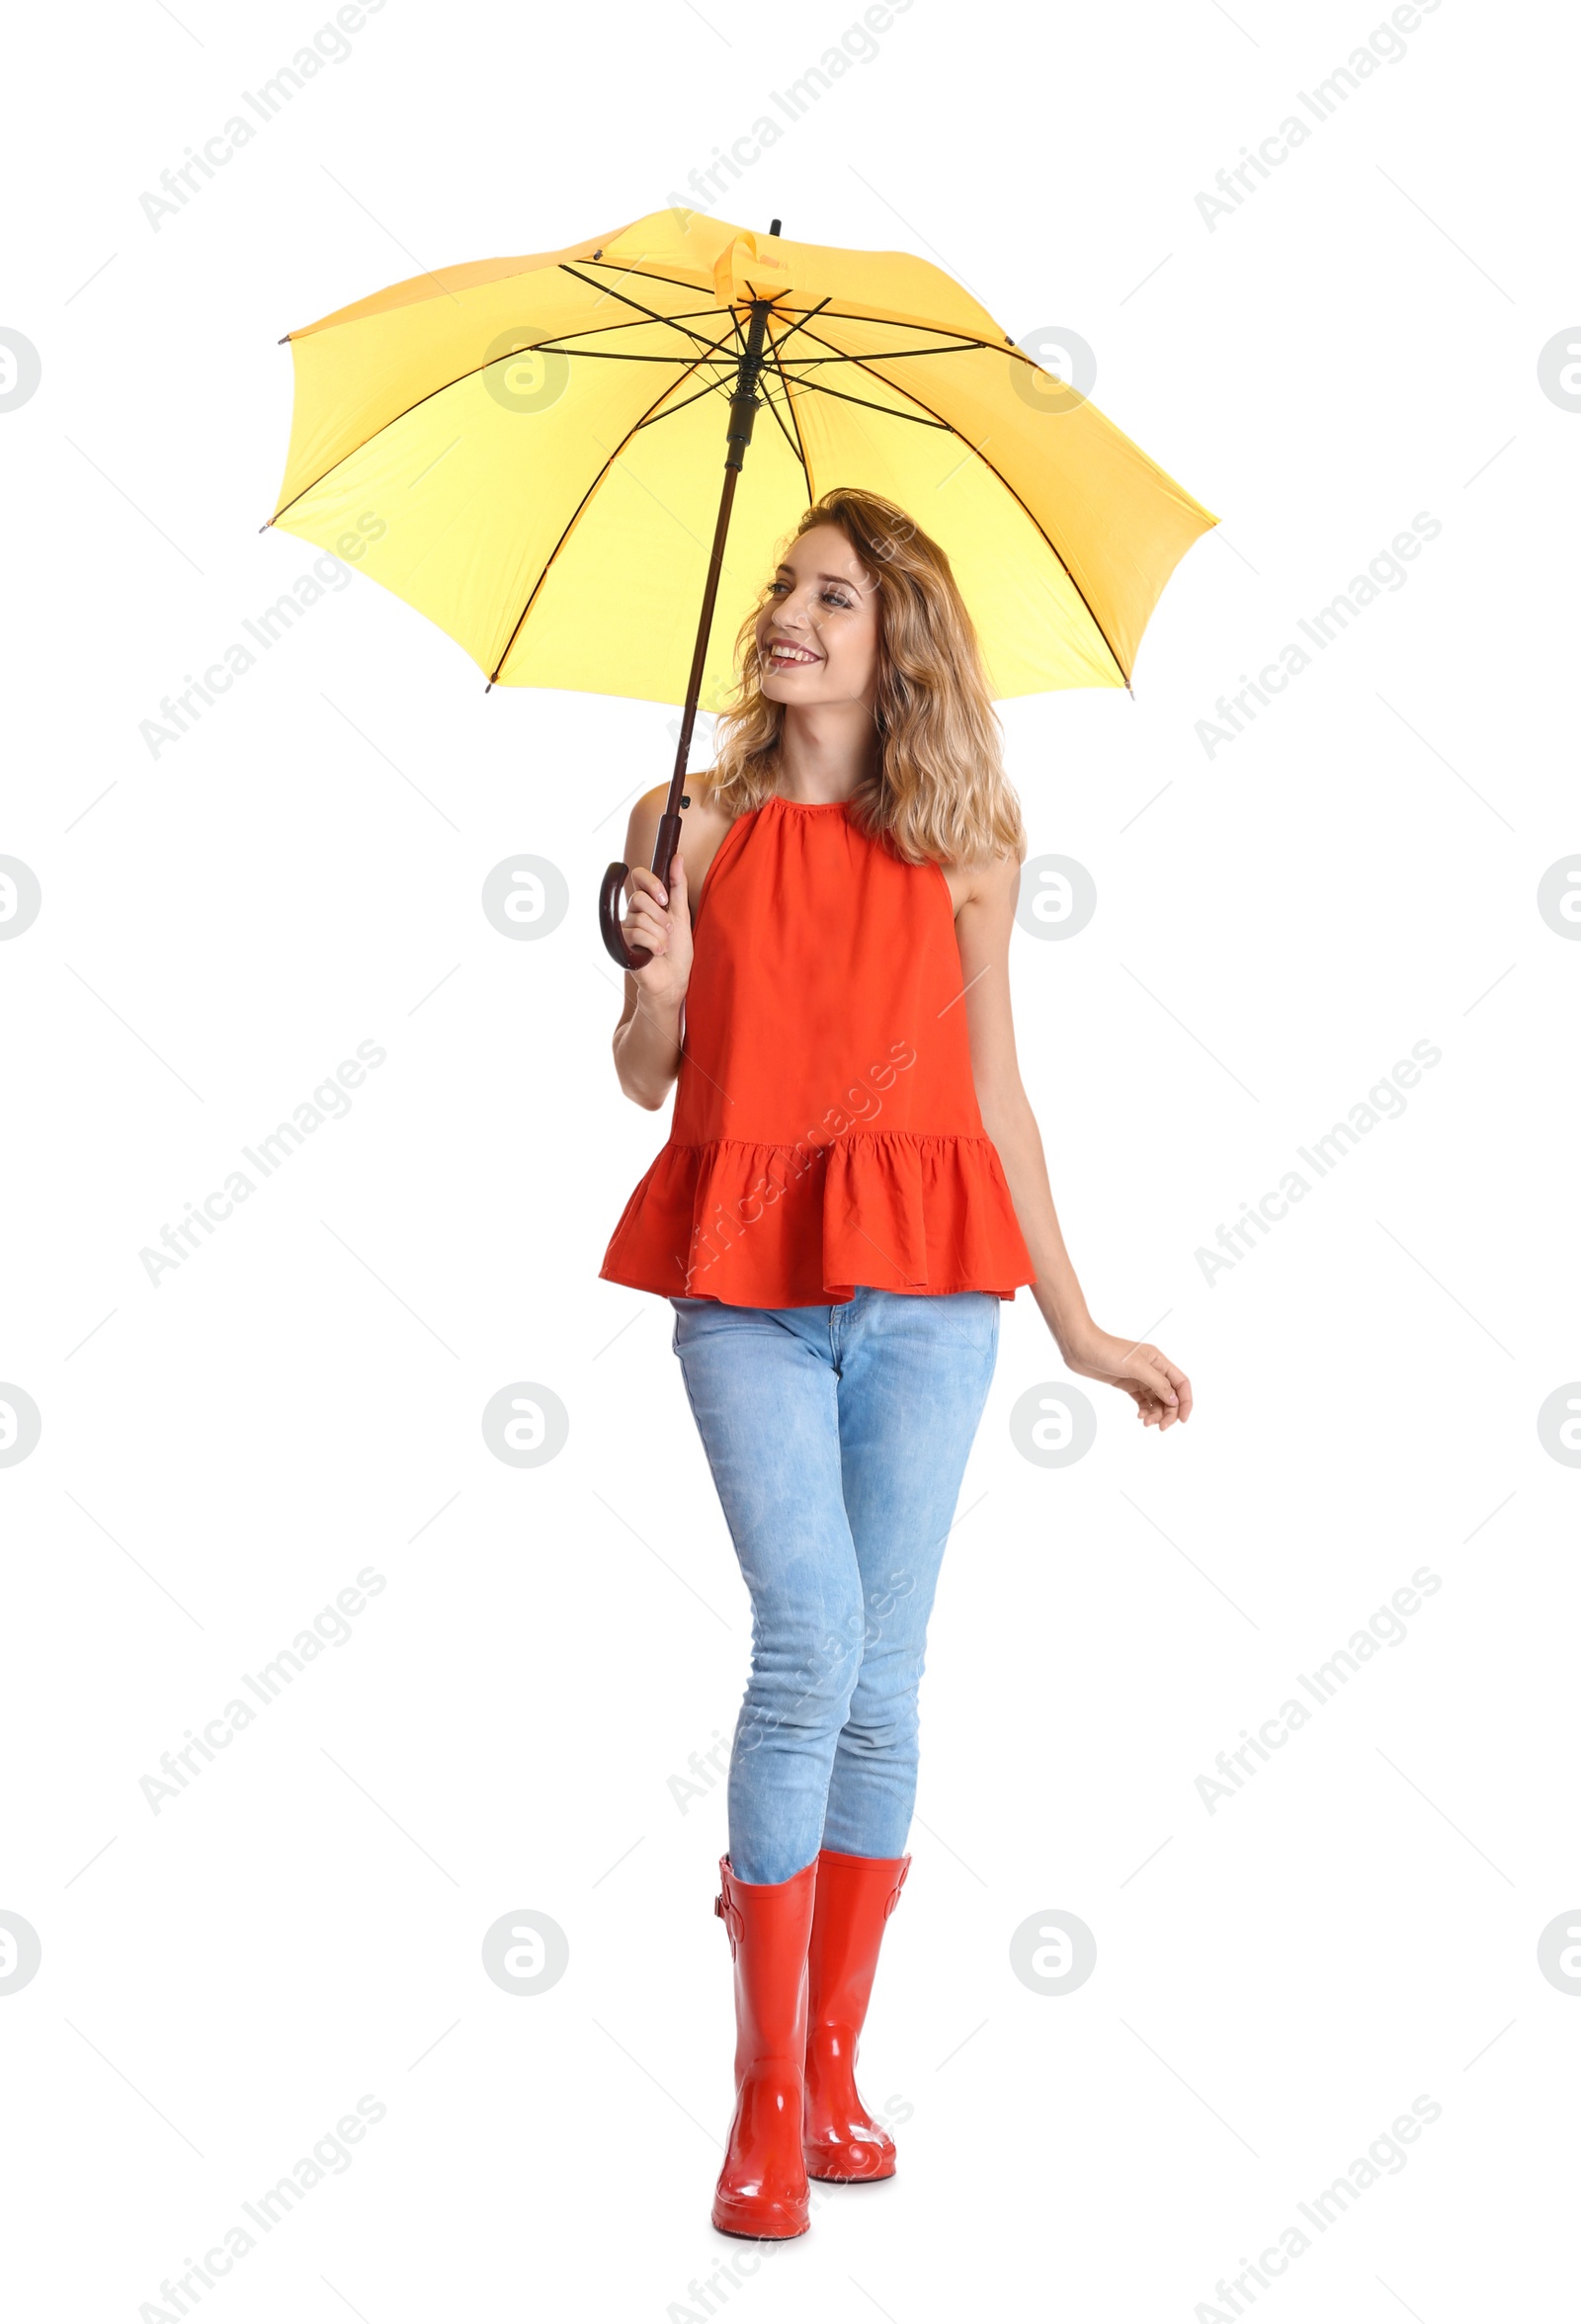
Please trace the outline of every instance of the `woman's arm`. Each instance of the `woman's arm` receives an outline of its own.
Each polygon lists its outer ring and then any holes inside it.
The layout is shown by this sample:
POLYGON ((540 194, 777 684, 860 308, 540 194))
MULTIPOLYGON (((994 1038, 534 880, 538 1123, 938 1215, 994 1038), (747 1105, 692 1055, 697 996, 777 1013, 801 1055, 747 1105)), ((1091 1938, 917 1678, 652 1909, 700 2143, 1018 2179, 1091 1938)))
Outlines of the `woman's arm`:
POLYGON ((635 803, 628 822, 625 860, 631 868, 627 885, 629 906, 624 926, 628 945, 646 948, 653 955, 643 968, 624 972, 623 1011, 613 1038, 614 1061, 623 1093, 647 1110, 658 1110, 676 1079, 681 1055, 685 996, 692 968, 692 892, 700 892, 704 876, 731 820, 713 805, 703 778, 698 778, 681 812, 682 836, 672 865, 668 894, 648 868, 669 787, 654 788, 635 803), (699 866, 695 891, 689 881, 689 856, 699 866))
POLYGON ((1117 1386, 1132 1396, 1143 1424, 1165 1428, 1189 1417, 1192 1407, 1191 1381, 1157 1348, 1104 1332, 1094 1323, 1065 1247, 1052 1198, 1040 1131, 1022 1083, 1016 1051, 1008 972, 1009 947, 1020 880, 1020 864, 1005 857, 973 870, 972 883, 956 919, 975 1087, 985 1129, 999 1154, 1018 1219, 1038 1278, 1032 1293, 1070 1370, 1117 1386))

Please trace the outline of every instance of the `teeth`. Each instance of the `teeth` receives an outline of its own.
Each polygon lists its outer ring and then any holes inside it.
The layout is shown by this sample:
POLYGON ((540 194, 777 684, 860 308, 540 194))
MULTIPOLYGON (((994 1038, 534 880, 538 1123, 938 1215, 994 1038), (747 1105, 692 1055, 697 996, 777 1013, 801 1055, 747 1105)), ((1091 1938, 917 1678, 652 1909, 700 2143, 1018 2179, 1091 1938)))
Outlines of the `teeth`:
POLYGON ((811 662, 817 660, 816 656, 796 649, 776 645, 772 650, 772 658, 785 661, 811 662))

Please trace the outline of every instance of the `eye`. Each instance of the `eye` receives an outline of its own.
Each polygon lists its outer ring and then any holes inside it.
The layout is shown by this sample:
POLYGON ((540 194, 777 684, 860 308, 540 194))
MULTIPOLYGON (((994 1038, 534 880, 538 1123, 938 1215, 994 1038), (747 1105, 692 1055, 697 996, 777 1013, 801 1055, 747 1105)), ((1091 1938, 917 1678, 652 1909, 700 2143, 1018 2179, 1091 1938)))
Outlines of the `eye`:
POLYGON ((830 590, 826 590, 823 594, 826 601, 831 602, 838 608, 842 610, 852 610, 852 601, 830 590))

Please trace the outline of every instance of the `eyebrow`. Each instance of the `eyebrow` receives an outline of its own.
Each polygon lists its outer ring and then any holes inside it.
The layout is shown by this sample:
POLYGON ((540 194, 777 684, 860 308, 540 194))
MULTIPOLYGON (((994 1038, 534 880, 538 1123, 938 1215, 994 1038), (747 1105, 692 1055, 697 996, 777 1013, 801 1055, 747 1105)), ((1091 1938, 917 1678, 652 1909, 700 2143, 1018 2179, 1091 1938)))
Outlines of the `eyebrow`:
MULTIPOLYGON (((857 582, 848 576, 839 574, 820 572, 812 577, 841 584, 845 586, 860 586, 857 582)), ((781 573, 791 572, 792 568, 787 563, 782 562, 776 569, 776 577, 781 573)))

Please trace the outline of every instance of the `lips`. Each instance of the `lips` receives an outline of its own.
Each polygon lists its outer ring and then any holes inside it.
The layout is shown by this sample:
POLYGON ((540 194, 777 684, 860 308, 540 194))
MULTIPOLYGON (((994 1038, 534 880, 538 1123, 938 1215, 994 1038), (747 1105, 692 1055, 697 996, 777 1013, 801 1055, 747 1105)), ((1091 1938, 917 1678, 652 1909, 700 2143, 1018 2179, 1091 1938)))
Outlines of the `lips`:
POLYGON ((811 666, 823 658, 807 649, 801 648, 784 640, 771 643, 768 657, 772 665, 778 668, 811 666))

